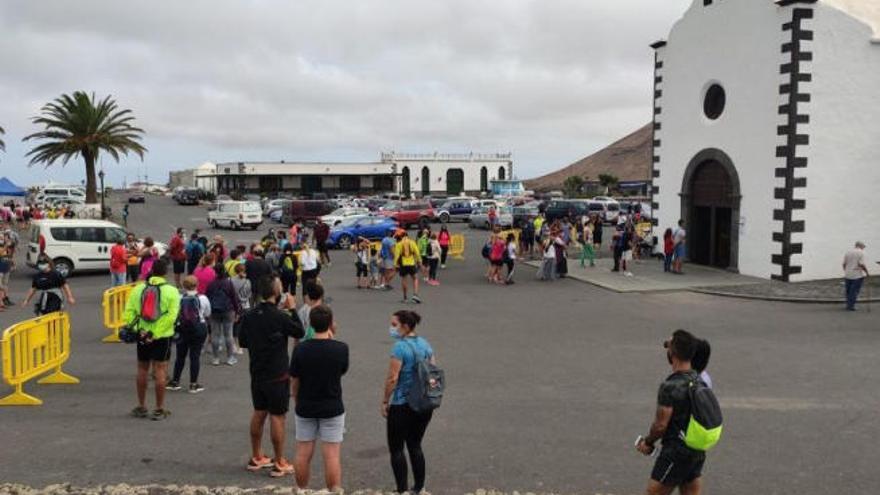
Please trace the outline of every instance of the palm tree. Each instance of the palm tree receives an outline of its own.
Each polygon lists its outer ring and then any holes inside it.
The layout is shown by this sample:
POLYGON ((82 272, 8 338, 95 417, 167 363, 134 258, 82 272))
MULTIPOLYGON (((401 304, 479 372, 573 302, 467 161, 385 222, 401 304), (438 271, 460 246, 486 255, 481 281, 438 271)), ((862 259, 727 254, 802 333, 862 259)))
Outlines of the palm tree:
POLYGON ((126 155, 130 152, 134 152, 142 159, 147 149, 139 143, 143 136, 144 130, 133 126, 134 117, 130 109, 119 110, 116 102, 110 95, 97 102, 94 93, 90 95, 81 91, 76 91, 72 95, 64 94, 42 108, 41 115, 32 119, 32 123, 44 126, 44 130, 27 136, 23 140, 37 139, 46 141, 32 149, 26 156, 31 156, 30 164, 43 163, 48 167, 60 159, 65 166, 71 158, 81 155, 85 162, 86 174, 86 203, 97 203, 95 165, 101 151, 106 152, 118 162, 121 153, 126 155))

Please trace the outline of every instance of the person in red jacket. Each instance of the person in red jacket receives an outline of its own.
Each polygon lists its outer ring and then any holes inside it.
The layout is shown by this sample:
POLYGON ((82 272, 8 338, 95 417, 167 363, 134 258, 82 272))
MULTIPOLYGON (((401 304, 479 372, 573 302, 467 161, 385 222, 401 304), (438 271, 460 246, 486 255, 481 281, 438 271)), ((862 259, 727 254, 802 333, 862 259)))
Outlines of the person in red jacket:
POLYGON ((169 243, 169 256, 172 261, 175 284, 178 288, 181 288, 181 278, 185 271, 187 257, 185 245, 185 233, 183 228, 178 228, 169 243))
POLYGON ((126 284, 128 251, 124 245, 124 238, 117 238, 115 244, 111 247, 110 256, 111 288, 126 284))
POLYGON ((444 223, 441 227, 441 229, 438 235, 438 239, 441 250, 441 255, 440 264, 441 268, 446 268, 446 263, 449 247, 451 240, 451 236, 449 232, 446 224, 444 223))

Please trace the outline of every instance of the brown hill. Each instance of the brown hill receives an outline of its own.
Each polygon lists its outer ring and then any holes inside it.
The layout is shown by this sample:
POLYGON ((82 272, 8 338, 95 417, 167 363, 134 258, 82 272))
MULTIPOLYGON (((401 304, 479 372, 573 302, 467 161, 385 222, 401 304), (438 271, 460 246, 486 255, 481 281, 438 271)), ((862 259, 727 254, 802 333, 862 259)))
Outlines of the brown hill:
POLYGON ((562 169, 540 177, 524 181, 525 188, 538 191, 561 189, 566 178, 573 175, 578 175, 590 181, 597 181, 600 174, 610 174, 615 176, 621 181, 650 181, 651 176, 652 150, 652 124, 649 124, 631 134, 613 143, 607 147, 562 169))

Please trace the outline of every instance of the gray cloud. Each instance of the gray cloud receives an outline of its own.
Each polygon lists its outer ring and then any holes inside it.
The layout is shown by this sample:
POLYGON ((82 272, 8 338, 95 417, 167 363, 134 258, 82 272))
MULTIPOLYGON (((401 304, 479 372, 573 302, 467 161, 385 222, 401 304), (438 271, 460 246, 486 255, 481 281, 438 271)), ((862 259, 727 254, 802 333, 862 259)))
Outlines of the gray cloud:
MULTIPOLYGON (((519 175, 530 176, 559 167, 639 127, 650 119, 652 56, 648 43, 664 36, 691 0, 615 0, 586 2, 575 0, 383 0, 356 2, 339 0, 273 1, 171 1, 133 2, 16 0, 0 3, 0 62, 5 69, 0 73, 0 124, 8 130, 7 142, 32 131, 27 119, 58 93, 82 89, 115 94, 122 105, 134 109, 152 151, 145 160, 156 178, 169 169, 206 159, 223 160, 266 158, 374 159, 381 148, 408 151, 514 151, 519 175)), ((21 178, 24 146, 14 144, 2 159, 4 172, 21 178)), ((75 177, 79 169, 73 164, 65 174, 75 177)))

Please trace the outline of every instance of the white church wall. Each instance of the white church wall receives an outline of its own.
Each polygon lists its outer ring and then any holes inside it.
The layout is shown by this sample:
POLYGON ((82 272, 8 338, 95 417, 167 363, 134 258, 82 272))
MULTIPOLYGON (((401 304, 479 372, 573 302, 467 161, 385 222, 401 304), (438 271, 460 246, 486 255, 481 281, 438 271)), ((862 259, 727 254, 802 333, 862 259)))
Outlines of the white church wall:
POLYGON ((821 3, 815 4, 814 19, 806 23, 814 32, 814 41, 808 45, 813 53, 813 62, 806 66, 812 73, 812 81, 804 87, 812 99, 798 111, 809 115, 810 123, 803 127, 810 138, 810 145, 804 148, 808 163, 802 174, 808 181, 802 195, 806 201, 805 210, 804 252, 799 259, 804 271, 798 279, 841 277, 840 265, 843 253, 857 240, 866 241, 869 260, 880 259, 880 232, 871 220, 880 207, 880 104, 877 99, 880 94, 880 44, 870 42, 874 32, 871 28, 840 11, 821 3))
POLYGON ((742 193, 738 239, 738 269, 741 273, 767 278, 774 272, 770 255, 776 247, 772 241, 773 227, 775 150, 778 144, 779 67, 783 34, 781 28, 784 17, 776 5, 765 0, 721 1, 705 7, 702 0, 696 0, 684 16, 673 28, 666 46, 658 50, 658 60, 664 64, 657 74, 663 78, 656 88, 663 92, 654 105, 662 109, 655 121, 662 125, 655 133, 655 140, 661 141, 654 151, 660 162, 654 166, 661 174, 653 183, 659 189, 653 200, 659 204, 657 228, 660 232, 675 225, 682 216, 681 206, 682 180, 686 168, 694 156, 704 149, 713 148, 721 150, 731 158, 738 174, 742 193), (711 82, 721 83, 727 93, 724 113, 714 122, 703 114, 703 95, 711 82))

